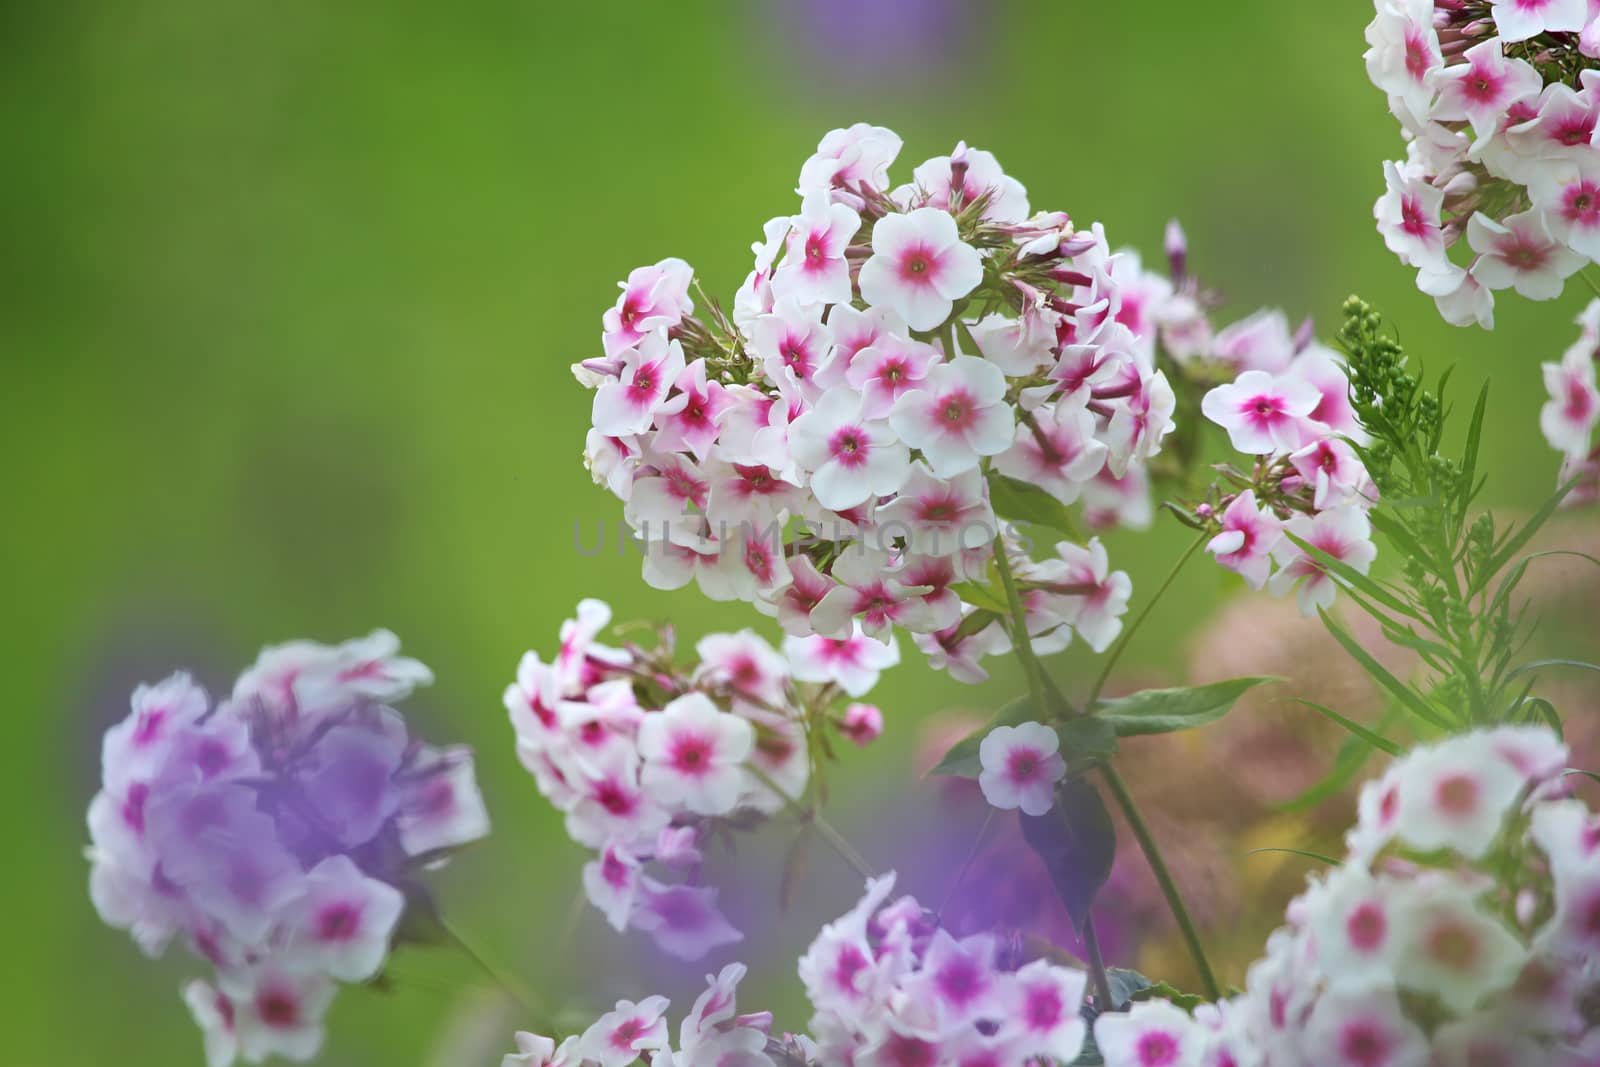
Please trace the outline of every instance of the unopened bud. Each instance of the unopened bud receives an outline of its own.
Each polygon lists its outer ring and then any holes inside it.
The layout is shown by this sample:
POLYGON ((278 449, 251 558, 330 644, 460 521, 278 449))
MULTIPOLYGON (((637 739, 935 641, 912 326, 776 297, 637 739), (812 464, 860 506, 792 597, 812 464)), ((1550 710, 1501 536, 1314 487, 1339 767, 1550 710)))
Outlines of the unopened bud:
POLYGON ((862 703, 853 703, 848 706, 839 725, 840 731, 853 743, 863 748, 880 737, 883 729, 883 718, 881 710, 874 705, 862 703))
POLYGON ((1178 220, 1174 218, 1167 223, 1165 234, 1165 251, 1168 259, 1171 278, 1174 283, 1181 283, 1186 273, 1187 247, 1186 236, 1178 220))

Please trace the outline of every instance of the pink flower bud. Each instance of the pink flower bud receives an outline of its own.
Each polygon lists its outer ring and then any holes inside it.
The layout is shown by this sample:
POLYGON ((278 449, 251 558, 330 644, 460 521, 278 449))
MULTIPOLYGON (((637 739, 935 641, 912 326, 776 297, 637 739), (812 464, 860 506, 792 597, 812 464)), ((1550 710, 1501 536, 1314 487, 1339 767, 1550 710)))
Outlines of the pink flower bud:
POLYGON ((847 707, 840 728, 841 732, 856 745, 863 747, 880 737, 883 729, 883 719, 881 710, 874 705, 862 703, 853 703, 847 707))

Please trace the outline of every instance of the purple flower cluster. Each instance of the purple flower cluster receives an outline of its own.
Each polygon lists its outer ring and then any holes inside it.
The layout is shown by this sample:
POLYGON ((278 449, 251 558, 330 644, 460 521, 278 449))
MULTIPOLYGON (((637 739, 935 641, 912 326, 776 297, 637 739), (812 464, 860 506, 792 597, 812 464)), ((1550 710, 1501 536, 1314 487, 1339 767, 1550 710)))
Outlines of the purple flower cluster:
POLYGON ((205 1037, 211 1067, 276 1055, 302 1060, 313 1057, 323 1041, 321 1019, 338 981, 361 982, 379 974, 418 870, 441 862, 457 847, 488 833, 488 822, 467 748, 436 749, 410 738, 403 718, 388 705, 432 680, 423 664, 399 656, 395 635, 381 631, 335 647, 301 641, 267 649, 237 681, 231 698, 216 703, 185 673, 134 690, 130 715, 107 732, 102 745, 103 786, 88 810, 91 897, 104 922, 128 930, 145 953, 157 957, 176 938, 215 968, 214 981, 196 980, 183 993, 205 1037))

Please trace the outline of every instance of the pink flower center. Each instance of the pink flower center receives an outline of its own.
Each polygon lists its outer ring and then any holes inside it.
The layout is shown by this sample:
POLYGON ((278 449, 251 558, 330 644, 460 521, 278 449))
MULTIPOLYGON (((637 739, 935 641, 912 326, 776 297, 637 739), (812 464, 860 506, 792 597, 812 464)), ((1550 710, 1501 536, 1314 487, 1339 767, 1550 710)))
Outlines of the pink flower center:
POLYGON ((1571 222, 1587 226, 1600 225, 1600 186, 1588 181, 1579 181, 1566 189, 1563 195, 1561 211, 1564 218, 1571 222))
POLYGON ((599 785, 594 795, 595 801, 609 813, 615 816, 628 816, 634 808, 634 797, 614 782, 607 781, 599 785))
POLYGON ((636 1018, 626 1020, 617 1026, 612 1035, 611 1043, 619 1050, 632 1051, 633 1042, 639 1038, 646 1028, 643 1020, 636 1018))
POLYGON ((1356 1022, 1346 1027, 1340 1036, 1340 1053, 1346 1062, 1361 1067, 1381 1067, 1388 1060, 1391 1051, 1389 1039, 1381 1030, 1367 1022, 1356 1022))
POLYGON ((323 909, 318 918, 318 938, 326 942, 338 942, 350 940, 356 935, 360 926, 360 912, 358 908, 348 903, 337 903, 323 909))
POLYGON ((1535 243, 1523 234, 1514 232, 1503 240, 1500 249, 1500 256, 1509 264, 1519 270, 1530 271, 1541 269, 1549 258, 1549 247, 1535 243))
POLYGON ((1356 908, 1349 917, 1346 924, 1347 937, 1351 946, 1361 952, 1370 952, 1376 950, 1383 944, 1387 930, 1387 920, 1381 908, 1374 903, 1367 902, 1356 908))
POLYGON ((865 433, 858 426, 846 426, 837 430, 829 441, 828 450, 833 460, 848 468, 858 468, 866 463, 869 451, 869 441, 865 433))
POLYGON ((938 1062, 938 1051, 936 1047, 918 1039, 898 1034, 891 1034, 879 1054, 881 1062, 897 1067, 931 1067, 938 1062))
POLYGON ((1430 227, 1426 217, 1416 197, 1412 196, 1402 197, 1401 204, 1401 211, 1402 229, 1411 236, 1420 238, 1426 235, 1430 227))
POLYGON ((1017 748, 1010 753, 1007 760, 1007 772, 1014 781, 1020 783, 1028 782, 1038 777, 1041 763, 1041 752, 1031 748, 1017 748))
POLYGON ((1475 966, 1479 957, 1479 944, 1474 932, 1461 923, 1446 921, 1436 926, 1429 932, 1426 942, 1426 950, 1431 959, 1449 969, 1460 972, 1470 972, 1475 966))
POLYGON ((952 961, 939 972, 937 982, 942 995, 952 1004, 965 1005, 982 993, 986 985, 983 975, 972 960, 960 958, 952 961))
POLYGON ((259 994, 256 1000, 256 1011, 263 1023, 269 1027, 290 1027, 296 1025, 298 1018, 298 1004, 292 996, 284 992, 275 990, 267 990, 259 994))
POLYGON ((1421 82, 1431 66, 1431 56, 1427 41, 1420 30, 1414 26, 1408 26, 1405 35, 1405 64, 1408 74, 1416 81, 1421 82))
POLYGON ((901 251, 898 267, 900 276, 903 281, 921 286, 931 285, 937 262, 937 258, 931 249, 921 246, 915 246, 901 251))
POLYGON ((671 750, 670 761, 672 766, 681 773, 691 777, 702 777, 710 770, 713 752, 713 747, 707 738, 694 734, 682 734, 675 739, 671 750))
POLYGON ((814 232, 808 236, 805 245, 804 252, 807 263, 811 266, 820 265, 825 255, 823 244, 824 235, 814 232))
POLYGON ((1168 1067, 1178 1061, 1178 1043, 1171 1034, 1159 1030, 1142 1035, 1136 1047, 1136 1053, 1140 1067, 1168 1067))
POLYGON ((1455 774, 1446 777, 1437 784, 1435 791, 1436 806, 1442 813, 1457 818, 1470 817, 1477 810, 1479 790, 1476 780, 1465 774, 1455 774))
POLYGON ((1029 1028, 1041 1031, 1047 1031, 1054 1028, 1059 1022, 1063 1013, 1063 1004, 1058 990, 1052 987, 1036 987, 1028 991, 1025 1004, 1025 1015, 1029 1028))
POLYGON ((868 966, 868 961, 859 949, 852 945, 846 945, 839 951, 833 970, 833 979, 841 990, 852 993, 856 992, 855 977, 868 966))
POLYGON ((1580 382, 1574 380, 1568 382, 1567 395, 1567 400, 1564 408, 1566 417, 1576 422, 1585 421, 1591 414, 1594 404, 1593 398, 1589 390, 1580 382))
POLYGON ((938 400, 938 413, 939 421, 944 428, 958 431, 968 429, 975 421, 976 406, 973 398, 964 391, 957 390, 947 394, 938 400))

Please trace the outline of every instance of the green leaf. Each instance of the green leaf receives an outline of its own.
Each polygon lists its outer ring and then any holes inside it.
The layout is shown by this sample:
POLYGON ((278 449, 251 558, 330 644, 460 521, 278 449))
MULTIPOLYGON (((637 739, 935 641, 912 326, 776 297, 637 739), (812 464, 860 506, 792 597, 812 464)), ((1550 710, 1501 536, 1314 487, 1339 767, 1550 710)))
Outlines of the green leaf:
POLYGON ((1469 487, 1468 500, 1473 494, 1472 489, 1480 447, 1482 429, 1488 398, 1489 384, 1486 380, 1479 392, 1468 429, 1462 464, 1462 483, 1469 487))
POLYGON ((1600 666, 1590 662, 1567 659, 1554 658, 1531 661, 1520 666, 1511 672, 1507 677, 1507 682, 1524 674, 1548 667, 1568 667, 1586 670, 1594 672, 1600 672, 1600 666))
POLYGON ((1581 478, 1573 478, 1558 488, 1522 526, 1508 536, 1504 543, 1496 550, 1485 569, 1485 576, 1494 574, 1528 543, 1537 532, 1553 515, 1562 501, 1578 483, 1581 478))
POLYGON ((1009 608, 1001 594, 997 594, 992 587, 973 581, 952 583, 949 588, 965 602, 998 615, 1009 615, 1009 608))
POLYGON ((1314 860, 1329 866, 1337 867, 1341 865, 1339 860, 1312 851, 1285 847, 1263 847, 1249 850, 1246 855, 1253 855, 1263 853, 1280 853, 1294 855, 1314 860))
POLYGON ((1164 1000, 1190 1013, 1206 1002, 1205 997, 1197 994, 1190 994, 1181 991, 1166 982, 1162 981, 1148 985, 1134 994, 1131 1000, 1135 1002, 1146 1002, 1158 1000, 1164 1000))
POLYGON ((1035 484, 992 472, 987 475, 991 504, 997 514, 1004 517, 1049 527, 1069 536, 1077 536, 1076 524, 1068 507, 1044 489, 1035 484))
POLYGON ((1377 682, 1406 708, 1425 721, 1439 729, 1448 731, 1451 725, 1417 693, 1396 678, 1374 658, 1324 610, 1319 609, 1319 614, 1329 632, 1351 656, 1357 660, 1377 682))
POLYGON ((1141 993, 1154 987, 1154 983, 1147 977, 1136 970, 1115 967, 1106 969, 1107 984, 1110 990, 1112 1002, 1110 1010, 1122 1010, 1141 993))
POLYGON ((1146 690, 1102 702, 1093 717, 1110 724, 1120 737, 1177 732, 1213 722, 1224 716, 1244 693, 1259 684, 1282 680, 1274 677, 1243 677, 1196 687, 1146 690))
POLYGON ((1283 535, 1319 566, 1341 580, 1350 590, 1378 603, 1398 614, 1421 621, 1417 611, 1379 583, 1332 555, 1292 533, 1285 531, 1283 535))
POLYGON ((1288 698, 1294 703, 1308 707, 1341 726, 1350 733, 1373 748, 1393 757, 1401 755, 1402 751, 1400 747, 1364 726, 1320 704, 1300 698, 1288 698))
POLYGON ((1116 841, 1114 826, 1097 789, 1085 779, 1067 779, 1057 790, 1055 806, 1043 816, 1020 815, 1023 836, 1045 865, 1057 893, 1080 935, 1095 897, 1108 879, 1115 855, 1116 841))
MULTIPOLYGON (((1343 791, 1363 768, 1374 751, 1373 747, 1354 736, 1349 736, 1341 745, 1329 774, 1296 797, 1275 806, 1274 811, 1295 812, 1308 810, 1343 791)), ((1381 734, 1392 727, 1403 712, 1392 706, 1385 711, 1374 731, 1381 734)))

